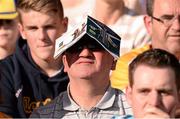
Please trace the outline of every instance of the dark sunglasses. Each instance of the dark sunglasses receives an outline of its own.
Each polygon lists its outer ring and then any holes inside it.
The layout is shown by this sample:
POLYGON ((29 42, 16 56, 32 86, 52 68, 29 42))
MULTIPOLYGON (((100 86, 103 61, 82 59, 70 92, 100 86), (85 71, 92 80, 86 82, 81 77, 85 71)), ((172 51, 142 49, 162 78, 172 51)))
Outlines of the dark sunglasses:
POLYGON ((84 48, 88 48, 90 50, 94 52, 97 51, 103 51, 104 49, 100 44, 93 40, 94 41, 88 42, 81 42, 77 43, 67 50, 68 53, 80 53, 84 48))
POLYGON ((14 24, 14 20, 7 20, 1 19, 0 22, 0 26, 5 25, 10 25, 14 24))

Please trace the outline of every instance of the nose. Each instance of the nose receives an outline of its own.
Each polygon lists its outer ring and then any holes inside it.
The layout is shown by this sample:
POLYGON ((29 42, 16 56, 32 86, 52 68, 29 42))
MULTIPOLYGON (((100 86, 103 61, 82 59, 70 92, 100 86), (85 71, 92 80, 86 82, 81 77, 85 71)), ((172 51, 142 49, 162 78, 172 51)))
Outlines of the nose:
POLYGON ((172 24, 172 28, 175 30, 180 31, 180 16, 177 16, 173 22, 172 24))
POLYGON ((158 107, 160 106, 161 102, 161 98, 160 94, 157 93, 159 92, 151 92, 151 93, 148 99, 148 103, 153 106, 158 107))
POLYGON ((88 46, 83 46, 83 48, 80 53, 79 56, 87 57, 88 56, 92 56, 92 51, 91 50, 86 47, 88 46))
POLYGON ((39 31, 37 35, 38 35, 39 40, 45 40, 47 34, 45 30, 41 29, 39 29, 39 31))

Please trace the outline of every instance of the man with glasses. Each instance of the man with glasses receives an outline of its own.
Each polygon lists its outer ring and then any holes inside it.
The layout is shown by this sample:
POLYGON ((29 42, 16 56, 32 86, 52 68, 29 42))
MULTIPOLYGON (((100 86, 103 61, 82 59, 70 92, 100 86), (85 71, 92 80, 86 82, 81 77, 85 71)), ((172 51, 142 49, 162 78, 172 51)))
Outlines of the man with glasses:
POLYGON ((19 34, 17 22, 17 18, 18 14, 16 10, 16 5, 14 0, 0 0, 0 60, 5 58, 13 53, 15 49, 16 42, 19 37, 19 34))
POLYGON ((66 34, 59 39, 60 43, 56 46, 59 46, 58 53, 54 53, 60 56, 63 52, 63 57, 64 71, 67 72, 70 80, 67 90, 67 92, 61 93, 53 102, 46 106, 41 108, 32 113, 31 117, 39 118, 43 118, 80 119, 114 119, 118 116, 122 117, 126 117, 131 113, 131 109, 128 105, 123 93, 121 90, 113 89, 110 85, 109 74, 110 70, 114 68, 115 61, 119 56, 120 39, 118 35, 117 35, 107 27, 89 16, 87 23, 69 33, 66 34))
POLYGON ((112 86, 117 88, 124 89, 128 83, 128 65, 131 60, 140 53, 148 49, 153 48, 160 48, 165 50, 173 54, 180 60, 180 1, 178 0, 147 0, 147 15, 145 15, 144 19, 145 25, 149 34, 151 35, 152 39, 152 44, 148 45, 145 46, 139 49, 135 49, 131 51, 131 52, 124 55, 119 59, 116 65, 116 70, 112 72, 111 80, 112 82, 112 86))
POLYGON ((127 86, 128 82, 128 65, 131 60, 140 53, 151 48, 158 48, 163 49, 173 54, 180 60, 180 0, 147 0, 147 15, 145 15, 144 20, 145 25, 149 34, 151 35, 152 39, 152 44, 148 45, 145 46, 139 49, 135 49, 119 58, 116 65, 116 70, 112 72, 111 79, 112 86, 116 88, 123 89, 127 86))
POLYGON ((145 16, 144 20, 145 22, 146 27, 149 33, 152 37, 152 47, 155 48, 161 48, 167 51, 173 53, 179 60, 180 58, 180 1, 178 0, 149 0, 147 5, 147 12, 148 16, 145 16), (160 3, 162 4, 159 4, 160 3))

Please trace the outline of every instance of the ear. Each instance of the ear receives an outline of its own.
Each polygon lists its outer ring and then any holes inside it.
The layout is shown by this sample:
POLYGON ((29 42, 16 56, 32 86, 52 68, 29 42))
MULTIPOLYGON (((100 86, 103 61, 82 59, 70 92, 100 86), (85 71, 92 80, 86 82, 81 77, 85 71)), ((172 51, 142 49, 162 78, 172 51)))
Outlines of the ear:
POLYGON ((18 28, 23 39, 26 39, 26 37, 23 25, 19 22, 18 24, 18 28))
POLYGON ((117 60, 114 60, 111 67, 111 70, 115 70, 116 66, 117 60))
POLYGON ((177 116, 175 117, 178 118, 180 117, 180 91, 178 91, 178 104, 177 102, 175 110, 172 111, 173 115, 177 116), (175 113, 176 114, 174 114, 174 113, 175 113))
POLYGON ((68 18, 66 17, 64 17, 62 21, 62 24, 64 28, 64 32, 63 30, 64 34, 67 30, 68 28, 68 18))
POLYGON ((150 36, 151 34, 152 36, 152 18, 150 16, 146 15, 144 17, 144 22, 146 29, 150 36))
POLYGON ((125 90, 125 91, 126 98, 128 102, 132 107, 132 87, 129 85, 128 85, 125 90))
POLYGON ((178 92, 178 96, 179 106, 180 104, 180 89, 178 92))
POLYGON ((64 52, 62 55, 62 60, 64 67, 64 72, 67 72, 67 65, 66 56, 64 52))

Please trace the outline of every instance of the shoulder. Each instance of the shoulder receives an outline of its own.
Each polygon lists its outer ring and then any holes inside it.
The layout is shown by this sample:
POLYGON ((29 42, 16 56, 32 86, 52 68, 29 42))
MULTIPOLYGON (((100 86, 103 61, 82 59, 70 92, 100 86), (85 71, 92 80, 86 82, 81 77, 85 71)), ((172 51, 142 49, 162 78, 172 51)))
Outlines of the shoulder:
POLYGON ((30 65, 28 57, 24 55, 27 53, 27 44, 25 43, 22 41, 18 41, 16 45, 16 49, 14 53, 11 55, 0 61, 0 67, 4 67, 0 69, 2 70, 2 72, 6 74, 7 73, 13 75, 16 73, 24 74, 21 71, 27 70, 29 68, 23 68, 30 65), (22 45, 22 42, 24 43, 22 45))
POLYGON ((1 75, 4 75, 9 74, 9 76, 14 74, 18 69, 21 69, 19 67, 20 63, 19 59, 17 57, 16 53, 13 53, 13 54, 0 61, 1 73, 1 75))
POLYGON ((112 87, 120 89, 124 89, 125 87, 128 83, 128 68, 129 64, 136 56, 144 51, 148 50, 149 48, 150 50, 150 46, 148 45, 145 46, 141 48, 138 48, 134 49, 127 53, 121 56, 118 60, 116 64, 116 67, 114 71, 112 71, 111 78, 111 83, 112 87))
POLYGON ((119 103, 119 101, 122 102, 122 101, 126 101, 126 98, 124 92, 122 90, 113 88, 115 90, 115 94, 116 98, 115 101, 119 103))
POLYGON ((131 62, 132 58, 133 60, 134 58, 135 57, 142 52, 148 49, 149 47, 150 46, 145 46, 141 48, 138 48, 134 49, 127 53, 121 56, 117 61, 115 72, 117 71, 120 72, 119 70, 123 69, 124 71, 124 69, 127 70, 129 62, 131 62))
POLYGON ((0 65, 9 65, 7 64, 12 65, 13 64, 14 56, 16 54, 13 54, 9 56, 2 60, 0 60, 0 65))
POLYGON ((128 22, 132 25, 136 23, 137 25, 144 26, 144 21, 143 23, 144 15, 130 14, 125 14, 125 19, 129 21, 128 22), (131 22, 131 20, 132 20, 132 21, 131 22))
POLYGON ((130 27, 129 28, 129 32, 133 33, 134 34, 143 34, 141 33, 148 35, 146 29, 145 25, 144 24, 144 15, 126 15, 125 19, 127 23, 130 27))
POLYGON ((115 100, 114 105, 118 106, 118 107, 123 109, 125 114, 132 114, 132 109, 130 105, 129 105, 125 95, 123 91, 118 89, 115 89, 116 93, 116 97, 115 100))
POLYGON ((20 59, 21 61, 23 56, 22 55, 23 50, 19 48, 21 47, 17 46, 19 45, 17 44, 15 52, 11 55, 2 60, 0 60, 0 65, 4 68, 10 67, 12 69, 21 63, 20 59))
POLYGON ((2 79, 4 75, 8 75, 6 76, 9 77, 14 74, 16 65, 15 61, 16 63, 16 59, 14 57, 14 53, 13 55, 9 56, 6 58, 0 61, 0 69, 1 77, 2 79))
POLYGON ((118 60, 118 61, 122 61, 128 63, 135 57, 139 54, 151 48, 150 47, 149 45, 147 45, 143 46, 144 47, 134 49, 127 53, 121 56, 118 60))

